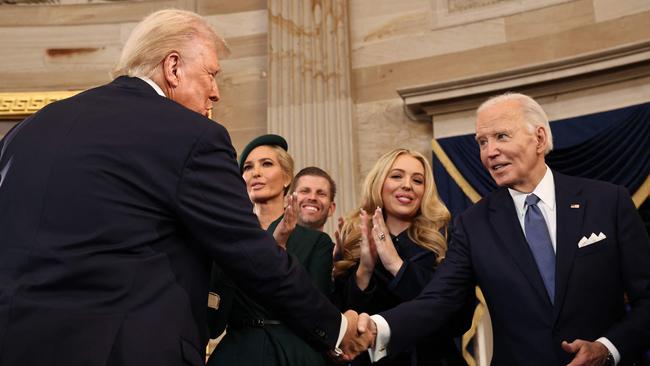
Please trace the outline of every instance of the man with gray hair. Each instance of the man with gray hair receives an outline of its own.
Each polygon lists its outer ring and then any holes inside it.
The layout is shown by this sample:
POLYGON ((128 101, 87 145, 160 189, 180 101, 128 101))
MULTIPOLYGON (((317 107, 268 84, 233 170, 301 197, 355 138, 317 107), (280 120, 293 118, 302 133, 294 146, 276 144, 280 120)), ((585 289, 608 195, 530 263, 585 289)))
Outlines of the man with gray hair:
POLYGON ((340 313, 313 285, 300 264, 276 246, 273 238, 260 228, 241 178, 229 136, 225 128, 206 117, 220 93, 215 78, 220 69, 217 51, 225 45, 206 20, 194 13, 177 9, 155 12, 139 23, 126 43, 112 82, 50 105, 16 126, 0 143, 2 182, 0 186, 0 364, 25 366, 60 365, 204 365, 204 351, 207 340, 206 311, 210 267, 213 260, 255 299, 271 308, 318 349, 333 350, 340 344, 346 354, 354 354, 367 340, 355 344, 356 312, 340 313))
POLYGON ((478 285, 484 293, 491 317, 494 337, 493 365, 632 365, 650 345, 650 240, 626 188, 603 182, 567 176, 551 170, 545 163, 545 156, 553 146, 548 120, 542 108, 531 98, 521 94, 509 93, 488 100, 477 110, 476 135, 482 163, 500 188, 485 197, 458 217, 455 221, 447 254, 430 283, 416 299, 372 317, 362 314, 359 319, 359 327, 377 332, 376 346, 371 354, 376 359, 399 352, 420 338, 438 329, 463 304, 462 300, 478 285), (626 294, 631 310, 626 314, 624 298, 626 294))

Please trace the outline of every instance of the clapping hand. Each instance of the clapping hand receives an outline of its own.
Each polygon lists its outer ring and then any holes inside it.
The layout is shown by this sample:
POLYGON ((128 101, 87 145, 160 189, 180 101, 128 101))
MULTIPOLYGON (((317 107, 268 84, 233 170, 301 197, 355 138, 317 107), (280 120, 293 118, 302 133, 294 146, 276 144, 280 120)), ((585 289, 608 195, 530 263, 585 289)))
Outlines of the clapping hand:
POLYGON ((296 227, 299 210, 297 195, 295 192, 288 196, 284 212, 284 216, 274 231, 273 235, 278 245, 284 249, 286 249, 286 245, 289 237, 296 227))
POLYGON ((397 251, 391 238, 390 233, 385 223, 381 209, 379 206, 375 211, 375 212, 372 218, 373 225, 372 234, 376 252, 383 265, 391 274, 396 275, 403 265, 403 261, 397 251))
POLYGON ((369 217, 365 210, 361 208, 360 213, 360 229, 361 233, 360 254, 360 262, 355 275, 357 285, 361 290, 365 290, 368 286, 377 261, 377 248, 376 248, 374 235, 370 235, 369 230, 369 217))
POLYGON ((338 217, 338 229, 334 232, 335 240, 335 244, 332 255, 333 255, 333 260, 336 261, 343 257, 344 243, 343 231, 343 227, 345 223, 345 221, 342 217, 338 217))

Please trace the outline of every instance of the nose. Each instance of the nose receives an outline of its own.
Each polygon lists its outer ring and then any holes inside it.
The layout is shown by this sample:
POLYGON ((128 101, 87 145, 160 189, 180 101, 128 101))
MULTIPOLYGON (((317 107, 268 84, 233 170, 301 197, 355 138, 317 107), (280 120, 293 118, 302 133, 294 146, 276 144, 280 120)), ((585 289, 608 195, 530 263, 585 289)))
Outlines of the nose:
POLYGON ((404 179, 402 185, 402 189, 407 190, 405 191, 410 191, 412 188, 412 183, 410 177, 408 178, 410 179, 404 179))
POLYGON ((209 99, 213 102, 215 103, 219 101, 220 99, 220 92, 216 79, 213 79, 213 83, 211 91, 209 95, 209 99))
POLYGON ((260 167, 258 164, 255 164, 252 168, 252 173, 253 177, 257 177, 261 176, 261 172, 260 167))
POLYGON ((500 152, 498 145, 496 142, 493 142, 488 140, 487 145, 485 149, 486 153, 488 157, 493 157, 497 156, 500 152))

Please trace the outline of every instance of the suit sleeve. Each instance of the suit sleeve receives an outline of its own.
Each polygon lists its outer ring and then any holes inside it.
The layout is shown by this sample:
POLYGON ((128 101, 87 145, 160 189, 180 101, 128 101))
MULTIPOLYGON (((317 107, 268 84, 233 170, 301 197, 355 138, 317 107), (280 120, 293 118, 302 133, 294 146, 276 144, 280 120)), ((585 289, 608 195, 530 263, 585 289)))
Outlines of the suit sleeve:
MULTIPOLYGON (((433 276, 436 259, 434 252, 426 252, 416 258, 409 258, 403 259, 403 265, 395 276, 385 286, 388 291, 402 301, 406 301, 414 299, 422 290, 427 284, 433 276)), ((360 312, 365 312, 372 311, 372 304, 376 302, 374 299, 378 282, 373 274, 366 289, 362 291, 357 285, 355 276, 358 264, 349 270, 344 279, 337 281, 338 288, 338 292, 343 308, 350 308, 360 312)))
POLYGON ((207 316, 208 328, 210 338, 216 338, 226 330, 236 290, 234 285, 216 265, 213 265, 210 282, 210 291, 219 295, 219 304, 218 309, 208 308, 207 316))
POLYGON ((405 302, 390 310, 380 313, 386 320, 391 328, 389 347, 391 354, 399 353, 429 334, 441 331, 443 326, 465 305, 476 282, 471 261, 470 246, 464 231, 463 216, 461 215, 453 229, 446 258, 435 272, 431 280, 418 297, 413 300, 405 302))
POLYGON ((333 244, 327 234, 321 233, 318 237, 307 268, 306 268, 315 286, 325 294, 329 296, 332 291, 332 271, 333 265, 332 256, 333 244))
POLYGON ((616 347, 623 358, 640 354, 650 346, 650 241, 643 223, 626 189, 618 186, 617 199, 617 236, 619 247, 623 281, 631 309, 627 316, 620 322, 614 325, 605 335, 616 347))
POLYGON ((414 299, 430 281, 433 276, 435 270, 436 258, 434 252, 428 252, 415 260, 409 259, 405 259, 402 266, 392 281, 388 285, 388 289, 402 301, 406 301, 414 299))
POLYGON ((376 290, 376 283, 372 276, 367 288, 365 290, 361 290, 356 283, 356 273, 358 266, 357 264, 349 269, 346 273, 339 278, 336 279, 335 284, 334 300, 337 305, 342 310, 352 309, 358 312, 369 312, 370 307, 376 290))
POLYGON ((0 139, 0 163, 2 162, 2 158, 4 154, 9 143, 14 136, 15 133, 26 124, 33 119, 33 115, 23 121, 15 124, 14 126, 9 129, 2 139, 0 139))
POLYGON ((186 161, 178 184, 176 196, 177 214, 181 223, 199 250, 206 252, 238 286, 257 301, 273 310, 291 327, 318 348, 331 350, 335 346, 340 328, 341 314, 312 283, 309 277, 300 264, 278 247, 272 237, 259 227, 259 223, 255 217, 235 160, 235 154, 228 135, 223 127, 215 123, 207 125, 203 134, 196 142, 186 161))

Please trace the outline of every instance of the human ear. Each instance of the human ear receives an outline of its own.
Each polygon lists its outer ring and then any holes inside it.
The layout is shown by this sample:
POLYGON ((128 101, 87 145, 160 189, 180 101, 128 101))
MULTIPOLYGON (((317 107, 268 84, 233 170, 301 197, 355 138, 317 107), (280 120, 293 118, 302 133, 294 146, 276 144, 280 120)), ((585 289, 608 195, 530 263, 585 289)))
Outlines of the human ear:
POLYGON ((292 178, 289 174, 283 173, 284 178, 284 182, 283 185, 284 189, 288 189, 290 186, 292 182, 292 178))
POLYGON ((328 215, 326 216, 330 217, 334 214, 336 207, 336 205, 333 201, 330 206, 328 211, 328 215))
POLYGON ((172 87, 178 87, 180 80, 179 76, 180 60, 180 55, 175 51, 167 55, 163 60, 163 74, 166 82, 172 87))
POLYGON ((536 150, 543 153, 546 151, 546 147, 548 143, 548 137, 546 131, 546 129, 541 126, 537 126, 536 130, 536 134, 537 146, 536 150))

